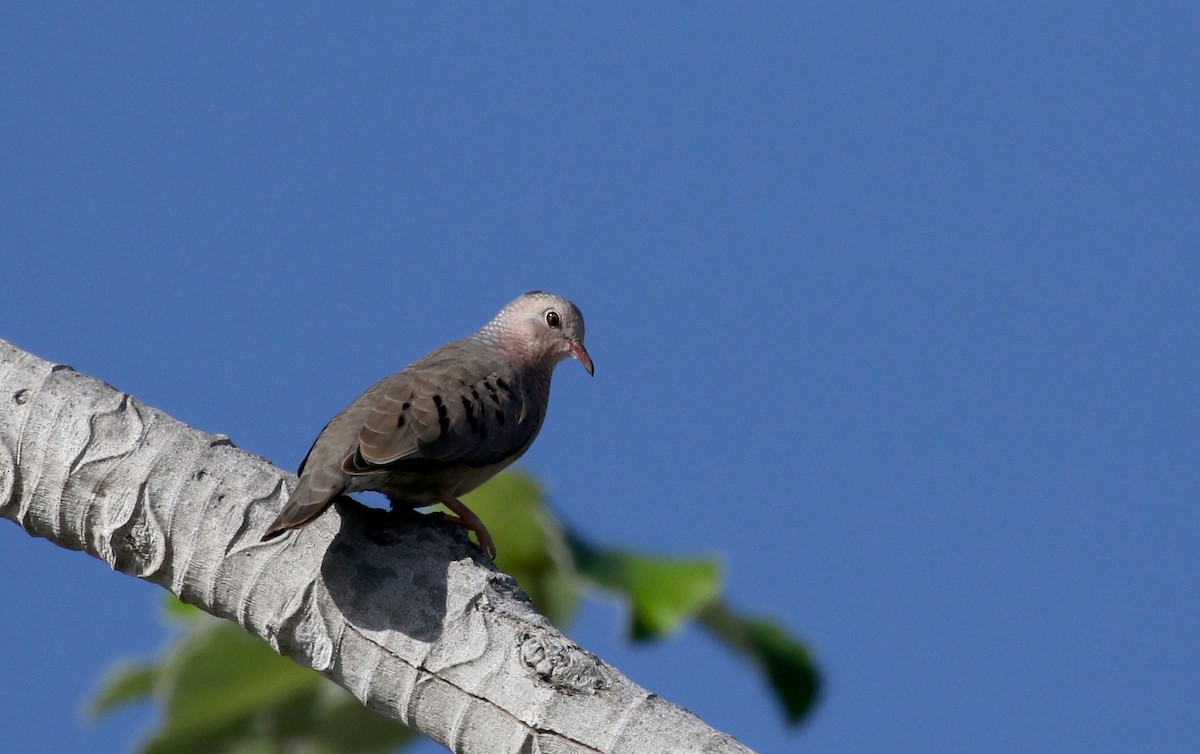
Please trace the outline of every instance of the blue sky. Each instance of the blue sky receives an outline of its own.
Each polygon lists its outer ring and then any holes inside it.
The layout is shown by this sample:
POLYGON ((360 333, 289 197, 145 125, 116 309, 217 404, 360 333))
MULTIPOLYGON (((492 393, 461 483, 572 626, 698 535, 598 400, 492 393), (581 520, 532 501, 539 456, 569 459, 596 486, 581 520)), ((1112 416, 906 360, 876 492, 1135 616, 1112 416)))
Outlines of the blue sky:
MULTIPOLYGON (((293 469, 326 419, 372 381, 483 322, 509 298, 534 287, 566 294, 584 310, 597 376, 560 369, 546 428, 521 465, 541 477, 562 517, 597 541, 671 554, 720 553, 736 607, 775 615, 815 649, 828 680, 825 697, 807 727, 789 732, 754 676, 696 631, 648 649, 623 644, 619 611, 601 601, 588 606, 571 634, 638 681, 761 751, 1189 752, 1200 735, 1200 505, 1200 155, 1196 9, 1192 4, 712 4, 207 4, 189 7, 144 3, 7 7, 0 14, 0 338, 104 379, 183 420, 293 469)), ((12 750, 123 752, 152 719, 143 709, 88 728, 78 722, 83 696, 114 659, 155 653, 169 635, 157 616, 162 591, 0 524, 1 731, 12 750)))

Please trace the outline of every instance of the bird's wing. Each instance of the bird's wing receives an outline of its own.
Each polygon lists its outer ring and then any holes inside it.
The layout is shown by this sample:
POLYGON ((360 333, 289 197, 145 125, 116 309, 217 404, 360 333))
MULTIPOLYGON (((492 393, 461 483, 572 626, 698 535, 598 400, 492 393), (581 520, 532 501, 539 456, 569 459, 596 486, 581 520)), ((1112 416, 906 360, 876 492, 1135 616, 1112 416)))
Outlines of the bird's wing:
POLYGON ((355 447, 345 458, 341 467, 347 474, 365 474, 387 469, 422 471, 445 465, 484 467, 499 463, 524 450, 536 435, 544 414, 544 401, 539 402, 527 379, 494 358, 466 358, 460 353, 441 358, 437 352, 382 381, 372 391, 355 447))

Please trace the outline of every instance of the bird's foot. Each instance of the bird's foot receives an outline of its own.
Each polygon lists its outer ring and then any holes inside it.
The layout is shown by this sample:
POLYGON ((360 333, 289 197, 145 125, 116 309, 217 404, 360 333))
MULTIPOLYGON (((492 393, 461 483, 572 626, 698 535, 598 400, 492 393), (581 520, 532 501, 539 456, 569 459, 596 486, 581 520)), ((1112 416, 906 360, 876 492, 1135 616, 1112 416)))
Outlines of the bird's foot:
POLYGON ((465 527, 476 534, 480 546, 489 557, 494 560, 497 554, 495 546, 491 536, 481 519, 457 498, 449 495, 440 495, 439 499, 454 515, 443 514, 443 520, 465 527))

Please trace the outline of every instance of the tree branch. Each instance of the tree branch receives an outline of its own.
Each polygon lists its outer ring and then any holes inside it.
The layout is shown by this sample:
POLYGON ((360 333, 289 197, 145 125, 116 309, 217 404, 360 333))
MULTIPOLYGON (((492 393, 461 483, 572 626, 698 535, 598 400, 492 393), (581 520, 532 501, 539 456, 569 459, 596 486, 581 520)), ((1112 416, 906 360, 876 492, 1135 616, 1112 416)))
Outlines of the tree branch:
POLYGON ((287 498, 296 477, 233 445, 226 437, 200 432, 97 380, 40 359, 0 340, 0 513, 33 535, 104 560, 116 570, 159 584, 210 613, 234 621, 281 652, 348 689, 369 708, 413 727, 457 752, 695 752, 743 754, 751 750, 682 709, 651 694, 563 636, 540 615, 510 577, 494 569, 458 530, 343 502, 297 533, 263 544, 257 539, 287 498))

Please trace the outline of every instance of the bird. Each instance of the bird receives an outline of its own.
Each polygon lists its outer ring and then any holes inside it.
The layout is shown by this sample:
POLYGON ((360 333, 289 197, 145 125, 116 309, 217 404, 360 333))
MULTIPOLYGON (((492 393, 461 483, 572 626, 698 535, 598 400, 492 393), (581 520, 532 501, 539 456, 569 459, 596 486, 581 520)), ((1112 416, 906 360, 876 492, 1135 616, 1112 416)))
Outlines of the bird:
POLYGON ((495 543, 483 523, 460 499, 521 457, 535 440, 545 419, 553 371, 560 361, 573 357, 593 376, 594 364, 584 344, 584 320, 581 311, 566 298, 537 289, 516 297, 475 333, 442 346, 372 385, 327 423, 298 468, 298 483, 280 513, 262 536, 264 543, 314 520, 341 494, 373 490, 385 494, 393 510, 413 509, 441 503, 455 515, 442 514, 443 518, 475 532, 480 546, 492 560, 496 555, 495 543))

